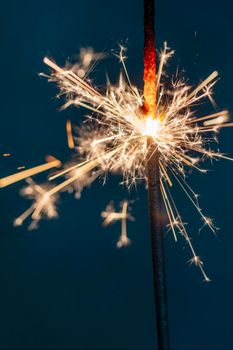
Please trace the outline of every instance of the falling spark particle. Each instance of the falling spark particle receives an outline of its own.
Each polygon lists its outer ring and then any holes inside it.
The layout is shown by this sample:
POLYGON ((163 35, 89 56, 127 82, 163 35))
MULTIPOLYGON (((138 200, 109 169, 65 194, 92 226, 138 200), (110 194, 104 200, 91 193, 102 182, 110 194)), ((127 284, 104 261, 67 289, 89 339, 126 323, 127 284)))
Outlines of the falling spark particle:
POLYGON ((55 167, 59 167, 61 166, 61 162, 55 158, 51 156, 48 156, 47 159, 47 163, 37 166, 33 168, 22 171, 18 173, 13 174, 4 178, 0 179, 0 188, 3 188, 10 185, 27 178, 39 173, 40 173, 53 168, 55 167))
POLYGON ((130 209, 128 205, 128 201, 124 200, 125 201, 122 201, 120 205, 121 209, 119 212, 116 212, 113 203, 111 202, 107 205, 106 209, 101 213, 101 217, 104 219, 103 224, 104 228, 105 227, 115 222, 120 220, 121 222, 121 234, 117 243, 117 247, 120 248, 127 246, 131 243, 131 240, 128 238, 127 233, 127 228, 126 224, 127 220, 134 220, 134 219, 130 214, 130 209))
POLYGON ((73 138, 72 133, 72 125, 70 120, 68 119, 66 123, 67 138, 68 146, 70 149, 74 149, 74 147, 75 147, 73 138))
POLYGON ((84 47, 80 48, 79 53, 79 54, 74 56, 77 58, 74 64, 67 62, 66 67, 66 69, 71 71, 81 78, 84 78, 90 74, 93 70, 100 59, 104 59, 106 56, 106 54, 102 52, 95 52, 93 48, 91 47, 84 47))

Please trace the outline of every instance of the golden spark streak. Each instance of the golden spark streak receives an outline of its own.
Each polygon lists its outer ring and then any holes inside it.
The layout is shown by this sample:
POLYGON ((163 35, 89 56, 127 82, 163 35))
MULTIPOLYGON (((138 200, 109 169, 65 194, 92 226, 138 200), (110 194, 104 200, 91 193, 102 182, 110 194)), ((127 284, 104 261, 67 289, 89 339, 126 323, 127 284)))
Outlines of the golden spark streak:
POLYGON ((17 218, 16 218, 14 222, 14 226, 18 226, 22 225, 22 224, 25 220, 28 217, 32 214, 35 209, 35 205, 33 203, 33 205, 29 207, 26 211, 17 218))
POLYGON ((53 180, 72 171, 72 170, 80 168, 82 170, 85 165, 92 164, 92 168, 91 169, 98 165, 102 159, 105 160, 112 157, 115 153, 119 152, 124 146, 122 146, 111 150, 107 151, 102 154, 101 154, 96 157, 91 159, 92 160, 87 160, 83 162, 77 164, 73 166, 50 177, 49 180, 53 180))
POLYGON ((68 119, 66 123, 67 138, 68 146, 70 149, 74 149, 75 145, 74 146, 74 142, 72 134, 72 128, 71 121, 68 119))
POLYGON ((165 207, 168 217, 172 231, 175 241, 177 241, 177 237, 174 226, 175 218, 171 205, 167 196, 167 194, 165 188, 163 184, 162 179, 160 179, 160 183, 162 195, 164 202, 165 207))
POLYGON ((209 115, 198 118, 194 118, 191 120, 187 122, 187 124, 194 123, 195 123, 206 120, 211 119, 215 119, 217 117, 229 117, 229 112, 226 110, 225 110, 209 115))
POLYGON ((206 86, 218 76, 218 72, 216 71, 215 71, 201 83, 189 96, 188 94, 187 100, 189 100, 194 97, 206 86))
POLYGON ((168 182, 169 186, 172 187, 172 182, 169 176, 168 175, 168 174, 162 162, 161 161, 160 159, 159 163, 161 172, 165 177, 168 182))
POLYGON ((33 168, 22 171, 18 173, 13 174, 4 178, 0 179, 0 188, 3 188, 10 185, 27 178, 34 175, 45 171, 51 169, 55 167, 59 167, 61 166, 61 162, 58 160, 54 158, 52 159, 55 159, 44 164, 37 166, 33 168))
POLYGON ((123 204, 122 211, 122 237, 124 240, 127 236, 126 231, 126 226, 127 210, 128 204, 126 200, 123 204))
POLYGON ((44 63, 56 71, 63 76, 65 80, 68 80, 77 85, 78 84, 80 84, 89 91, 99 95, 101 96, 100 94, 87 83, 77 75, 70 71, 66 71, 60 67, 56 64, 46 57, 44 59, 44 63))

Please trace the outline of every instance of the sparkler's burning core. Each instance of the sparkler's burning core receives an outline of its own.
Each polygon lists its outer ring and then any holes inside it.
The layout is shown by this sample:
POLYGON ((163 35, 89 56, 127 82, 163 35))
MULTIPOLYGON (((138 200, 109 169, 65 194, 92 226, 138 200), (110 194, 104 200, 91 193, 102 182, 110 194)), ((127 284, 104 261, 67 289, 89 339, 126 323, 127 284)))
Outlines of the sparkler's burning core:
MULTIPOLYGON (((62 95, 66 95, 67 100, 62 108, 67 108, 72 105, 86 108, 91 114, 78 129, 78 136, 74 137, 74 145, 70 122, 67 126, 69 147, 77 149, 77 156, 76 160, 64 166, 64 169, 50 176, 50 187, 55 178, 63 177, 64 181, 46 190, 44 186, 36 188, 35 183, 31 183, 33 191, 26 191, 22 193, 30 198, 35 197, 35 202, 28 211, 16 219, 16 225, 20 224, 30 215, 37 225, 39 219, 44 216, 51 217, 56 216, 56 210, 51 210, 55 203, 54 199, 64 190, 73 191, 80 197, 81 192, 84 187, 91 184, 96 178, 108 172, 123 174, 123 181, 129 187, 137 181, 143 179, 147 180, 146 170, 148 146, 148 136, 155 151, 159 150, 160 184, 164 204, 169 222, 169 228, 172 232, 176 241, 178 231, 185 238, 192 252, 191 262, 200 267, 206 282, 208 279, 203 268, 202 262, 195 252, 181 216, 172 196, 171 191, 174 181, 179 185, 201 217, 203 223, 215 233, 215 228, 211 219, 205 216, 199 205, 197 195, 189 186, 186 180, 186 170, 191 168, 203 172, 207 171, 201 168, 201 162, 207 158, 219 158, 232 159, 210 148, 216 140, 219 128, 233 126, 228 121, 229 117, 227 111, 222 111, 207 115, 199 116, 196 110, 198 105, 203 99, 208 98, 212 101, 212 90, 218 74, 214 72, 198 86, 194 90, 176 75, 169 80, 165 76, 164 65, 174 53, 165 46, 160 54, 160 62, 153 86, 145 81, 144 96, 131 82, 125 64, 125 48, 120 47, 119 59, 123 66, 125 78, 120 74, 118 85, 111 85, 108 81, 106 93, 102 95, 89 81, 86 74, 81 76, 74 73, 72 69, 63 69, 46 57, 43 61, 54 71, 48 79, 57 83, 62 95)), ((8 184, 21 180, 35 173, 27 171, 21 175, 0 180, 0 187, 7 186, 7 179, 11 180, 8 184)), ((45 167, 39 171, 45 170, 58 165, 54 163, 45 167)), ((151 82, 151 72, 146 73, 151 82)))
POLYGON ((149 136, 155 139, 156 141, 159 137, 160 125, 160 121, 157 117, 157 119, 153 119, 151 116, 147 116, 145 120, 145 132, 144 132, 146 136, 149 136))

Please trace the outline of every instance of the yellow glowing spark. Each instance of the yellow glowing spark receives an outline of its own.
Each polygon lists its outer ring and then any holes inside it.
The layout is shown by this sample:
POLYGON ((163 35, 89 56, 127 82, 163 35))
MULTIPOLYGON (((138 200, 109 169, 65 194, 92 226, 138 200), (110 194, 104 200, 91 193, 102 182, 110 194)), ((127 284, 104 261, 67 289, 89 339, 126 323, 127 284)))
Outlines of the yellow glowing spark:
POLYGON ((68 146, 71 150, 72 149, 75 147, 73 138, 72 133, 72 128, 71 121, 69 120, 67 120, 66 125, 67 136, 68 146))
POLYGON ((121 220, 121 234, 119 239, 117 243, 117 247, 119 248, 124 247, 130 244, 131 242, 127 235, 127 230, 126 223, 127 219, 131 220, 135 220, 134 219, 128 212, 128 202, 124 200, 121 204, 121 210, 120 212, 116 212, 112 203, 108 204, 108 205, 105 210, 101 214, 102 218, 104 218, 103 226, 107 226, 119 220, 121 220))
POLYGON ((18 173, 13 174, 4 178, 0 179, 0 188, 1 188, 5 187, 22 180, 34 175, 50 169, 55 167, 59 167, 61 166, 61 162, 58 160, 54 158, 51 158, 54 160, 49 159, 48 163, 43 164, 30 169, 25 170, 18 173))

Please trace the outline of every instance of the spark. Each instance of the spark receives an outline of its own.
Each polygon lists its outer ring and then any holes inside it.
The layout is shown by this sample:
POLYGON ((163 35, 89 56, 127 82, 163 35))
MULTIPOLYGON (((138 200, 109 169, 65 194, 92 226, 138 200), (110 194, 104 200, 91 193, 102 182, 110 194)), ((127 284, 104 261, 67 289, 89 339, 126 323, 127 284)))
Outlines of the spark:
POLYGON ((61 166, 61 162, 57 159, 51 156, 48 156, 47 158, 47 162, 44 164, 37 166, 33 168, 22 171, 18 173, 13 174, 1 179, 0 180, 0 188, 2 188, 10 185, 27 178, 34 175, 48 170, 55 167, 59 167, 61 166))
POLYGON ((83 78, 89 74, 90 74, 92 70, 93 70, 100 59, 104 59, 107 55, 103 52, 95 52, 93 48, 91 47, 81 47, 78 55, 75 55, 74 60, 75 58, 75 62, 76 63, 72 64, 69 62, 67 62, 66 67, 66 69, 71 71, 73 72, 81 78, 83 78))
MULTIPOLYGON (((64 178, 63 182, 56 184, 48 190, 46 199, 50 201, 62 191, 74 192, 79 199, 84 187, 90 185, 96 178, 102 177, 104 182, 108 173, 121 174, 123 178, 122 183, 129 187, 143 179, 147 182, 146 165, 147 165, 148 137, 152 148, 160 153, 160 183, 163 200, 170 227, 176 241, 178 232, 185 239, 191 251, 193 261, 201 270, 204 280, 209 280, 203 268, 203 262, 199 260, 172 194, 172 190, 175 183, 183 191, 206 227, 215 233, 216 228, 212 220, 205 215, 198 202, 198 197, 188 184, 186 178, 191 169, 205 174, 208 170, 201 167, 205 159, 220 159, 233 160, 232 158, 215 150, 214 146, 217 140, 219 130, 223 128, 232 127, 233 123, 229 122, 229 112, 224 110, 207 115, 200 115, 197 107, 206 100, 213 103, 213 88, 218 79, 218 74, 216 70, 193 89, 177 72, 173 78, 167 78, 165 66, 174 53, 165 43, 164 48, 160 53, 160 60, 157 75, 154 79, 155 88, 146 84, 144 90, 147 95, 146 103, 142 92, 132 84, 127 70, 125 48, 120 46, 119 60, 123 67, 124 74, 120 73, 118 82, 112 85, 108 79, 105 92, 101 92, 91 83, 86 74, 81 76, 70 69, 62 68, 45 56, 44 62, 53 70, 48 80, 56 83, 60 90, 60 95, 67 97, 63 109, 73 106, 85 108, 89 114, 77 129, 77 135, 71 136, 75 146, 76 158, 72 163, 68 162, 63 169, 50 176, 49 180, 54 181, 59 178, 64 178)), ((111 207, 105 211, 105 225, 118 220, 122 220, 122 232, 119 245, 127 242, 125 229, 127 214, 123 210, 118 213, 111 207)), ((35 174, 38 170, 30 169, 6 179, 0 179, 1 187, 35 174)), ((40 218, 44 210, 44 201, 40 199, 29 211, 34 221, 40 218)), ((49 168, 49 164, 42 165, 41 171, 49 168)), ((69 134, 72 126, 68 121, 69 134)))
POLYGON ((71 149, 73 149, 75 146, 72 134, 72 128, 71 121, 68 119, 66 123, 67 138, 68 146, 71 149))
POLYGON ((115 222, 120 220, 121 222, 121 234, 119 239, 117 243, 117 247, 119 248, 123 247, 128 246, 131 242, 127 235, 127 230, 126 223, 127 219, 131 221, 135 219, 130 215, 129 211, 130 209, 128 205, 128 201, 125 200, 120 204, 121 210, 120 212, 116 212, 113 203, 111 202, 107 205, 106 210, 101 213, 101 217, 104 219, 103 224, 104 228, 105 227, 115 222))
POLYGON ((57 195, 52 196, 48 196, 48 190, 52 187, 48 183, 40 185, 36 183, 29 177, 26 181, 28 185, 21 190, 21 195, 24 197, 29 199, 33 201, 33 204, 14 221, 14 226, 18 226, 22 225, 27 218, 31 216, 32 220, 28 227, 29 230, 36 229, 38 225, 39 220, 43 218, 54 218, 58 217, 56 203, 58 199, 57 195), (35 210, 39 207, 43 208, 40 212, 35 215, 35 210))

